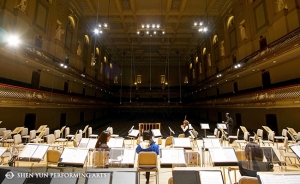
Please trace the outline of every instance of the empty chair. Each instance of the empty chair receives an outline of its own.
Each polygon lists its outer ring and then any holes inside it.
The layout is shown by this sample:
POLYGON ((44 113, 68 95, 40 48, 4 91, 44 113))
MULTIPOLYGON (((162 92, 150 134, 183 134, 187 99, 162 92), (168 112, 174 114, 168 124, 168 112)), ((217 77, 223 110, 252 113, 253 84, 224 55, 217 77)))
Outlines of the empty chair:
POLYGON ((14 148, 17 149, 18 153, 20 150, 21 149, 25 147, 25 146, 26 145, 22 144, 22 138, 20 134, 16 134, 13 136, 14 142, 14 148))
POLYGON ((231 135, 226 138, 229 140, 229 142, 233 142, 230 140, 238 140, 239 133, 240 129, 237 129, 237 135, 235 136, 236 135, 231 135))
POLYGON ((78 147, 78 145, 82 138, 82 130, 79 130, 77 134, 75 134, 75 136, 73 140, 73 145, 74 147, 78 147))
POLYGON ((4 137, 3 136, 3 131, 7 130, 5 129, 7 128, 0 128, 0 138, 4 137))
POLYGON ((93 153, 93 164, 92 162, 93 167, 108 167, 109 151, 102 150, 100 149, 96 149, 93 153))
POLYGON ((157 154, 154 152, 140 152, 138 155, 137 167, 138 175, 138 183, 142 183, 140 181, 140 172, 155 172, 156 174, 156 183, 160 182, 159 181, 158 178, 159 173, 158 172, 158 167, 157 154))
POLYGON ((296 161, 297 159, 299 163, 299 160, 296 154, 292 152, 289 152, 288 141, 288 137, 285 137, 283 144, 283 147, 280 147, 278 148, 280 151, 281 158, 286 161, 287 157, 290 161, 291 165, 295 165, 293 166, 299 167, 296 163, 296 161), (292 157, 295 161, 295 162, 294 164, 291 160, 292 157))
POLYGON ((24 139, 25 139, 25 143, 29 141, 28 140, 30 139, 29 131, 28 133, 28 128, 23 128, 21 131, 21 138, 24 139))
POLYGON ((235 142, 239 144, 240 148, 243 146, 240 144, 247 144, 249 141, 249 132, 244 132, 243 140, 236 140, 235 142))
POLYGON ((65 129, 65 138, 68 140, 73 140, 75 136, 75 135, 70 134, 70 129, 71 128, 67 127, 65 129))
POLYGON ((32 142, 30 141, 36 138, 36 130, 31 130, 29 133, 29 138, 28 142, 32 142))
POLYGON ((185 134, 180 134, 179 133, 178 138, 185 138, 185 134))
POLYGON ((55 144, 55 138, 54 134, 49 134, 47 137, 47 144, 49 144, 51 148, 52 146, 53 150, 55 148, 59 149, 62 145, 60 144, 55 144))
POLYGON ((88 127, 90 126, 88 125, 86 125, 82 132, 83 135, 84 133, 86 139, 87 136, 86 135, 88 127))
POLYGON ((98 136, 98 134, 92 134, 92 127, 88 127, 88 137, 91 138, 97 138, 98 136))
POLYGON ((14 139, 11 138, 11 130, 7 130, 3 131, 3 137, 1 141, 2 141, 3 145, 6 143, 8 144, 8 146, 12 145, 14 143, 14 139))
POLYGON ((30 142, 38 143, 43 142, 44 142, 44 138, 43 137, 45 132, 43 131, 41 132, 40 132, 38 136, 35 138, 30 140, 30 142))
POLYGON ((258 177, 243 176, 239 179, 239 180, 238 184, 259 184, 260 183, 258 179, 256 178, 258 177))
POLYGON ((166 138, 165 141, 165 147, 172 147, 173 143, 173 136, 170 136, 166 138))
POLYGON ((251 138, 254 142, 257 141, 259 142, 263 137, 263 130, 261 129, 257 129, 257 131, 255 135, 254 136, 250 136, 250 140, 251 138))
POLYGON ((45 131, 44 136, 45 136, 49 135, 50 132, 50 128, 48 127, 44 129, 44 133, 45 131))
POLYGON ((63 144, 67 143, 67 139, 63 138, 60 137, 61 133, 60 134, 60 130, 55 130, 54 132, 55 142, 63 143, 63 144))
POLYGON ((268 143, 269 145, 272 144, 274 145, 274 139, 275 133, 271 131, 268 133, 268 139, 266 140, 261 140, 261 141, 263 144, 268 143))
POLYGON ((213 138, 217 137, 218 131, 219 131, 216 127, 214 130, 214 135, 208 135, 207 138, 213 138))
MULTIPOLYGON (((229 180, 232 184, 232 181, 230 173, 232 171, 234 171, 234 175, 235 181, 235 183, 237 179, 236 175, 236 171, 240 170, 239 169, 239 167, 237 166, 232 166, 227 168, 228 172, 229 180)), ((246 161, 245 152, 244 150, 240 151, 235 151, 238 161, 246 161)))
POLYGON ((61 171, 59 172, 63 172, 63 171, 65 167, 58 167, 58 162, 60 158, 61 152, 58 150, 48 150, 47 153, 47 160, 46 173, 50 167, 52 169, 57 169, 61 171))

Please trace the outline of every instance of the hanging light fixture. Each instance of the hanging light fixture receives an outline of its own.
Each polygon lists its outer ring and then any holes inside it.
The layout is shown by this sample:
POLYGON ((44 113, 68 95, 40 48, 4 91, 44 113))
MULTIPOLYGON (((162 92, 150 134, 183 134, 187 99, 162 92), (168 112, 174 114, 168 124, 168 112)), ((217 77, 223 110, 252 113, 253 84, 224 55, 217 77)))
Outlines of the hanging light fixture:
POLYGON ((205 25, 204 21, 195 21, 192 25, 192 29, 197 29, 199 33, 200 32, 207 32, 209 30, 208 26, 208 21, 207 6, 207 1, 205 1, 206 5, 205 7, 206 23, 207 25, 205 25))
MULTIPOLYGON (((99 11, 98 13, 99 9, 99 0, 98 0, 97 11, 97 20, 96 25, 97 25, 95 29, 94 28, 94 32, 96 35, 104 33, 103 32, 103 30, 108 30, 110 28, 107 22, 101 23, 98 22, 98 17, 99 11)), ((109 0, 108 7, 108 12, 107 21, 109 21, 109 12, 110 4, 110 0, 109 0)))

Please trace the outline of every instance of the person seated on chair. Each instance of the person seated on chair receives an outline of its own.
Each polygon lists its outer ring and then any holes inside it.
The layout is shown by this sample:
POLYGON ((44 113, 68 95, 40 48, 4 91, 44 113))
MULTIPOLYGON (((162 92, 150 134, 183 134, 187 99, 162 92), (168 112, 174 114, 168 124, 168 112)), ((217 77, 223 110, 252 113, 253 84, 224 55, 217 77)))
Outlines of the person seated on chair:
POLYGON ((263 162, 264 155, 263 152, 262 148, 256 143, 254 142, 250 142, 246 145, 245 150, 245 156, 247 160, 248 161, 241 161, 238 163, 240 174, 243 176, 248 176, 257 177, 257 172, 260 171, 272 171, 273 169, 272 163, 267 162, 263 162))
POLYGON ((181 127, 183 131, 183 132, 185 135, 185 137, 189 137, 190 134, 189 133, 190 130, 193 130, 193 128, 191 124, 190 124, 188 120, 184 120, 183 122, 183 126, 182 124, 181 127))
MULTIPOLYGON (((143 141, 138 145, 136 149, 136 153, 139 154, 141 152, 149 152, 153 151, 154 152, 158 155, 159 155, 159 145, 154 142, 151 136, 151 135, 150 131, 147 130, 143 132, 143 141)), ((149 182, 150 172, 146 172, 146 178, 148 184, 149 182)))
POLYGON ((107 131, 103 131, 100 135, 95 146, 95 148, 99 149, 103 149, 105 151, 109 151, 110 149, 108 145, 107 146, 107 142, 110 140, 110 133, 107 131))

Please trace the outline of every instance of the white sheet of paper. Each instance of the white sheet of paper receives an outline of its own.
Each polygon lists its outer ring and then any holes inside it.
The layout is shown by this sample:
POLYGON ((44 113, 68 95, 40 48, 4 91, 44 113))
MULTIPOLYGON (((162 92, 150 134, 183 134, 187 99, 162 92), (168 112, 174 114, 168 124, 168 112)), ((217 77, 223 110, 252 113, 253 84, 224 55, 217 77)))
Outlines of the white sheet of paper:
POLYGON ((137 183, 136 178, 137 178, 136 175, 138 173, 134 172, 119 172, 115 171, 113 174, 112 180, 112 184, 133 184, 137 183))
POLYGON ((95 148, 96 144, 98 139, 94 139, 90 138, 86 148, 87 148, 91 149, 89 148, 95 148))
POLYGON ((259 174, 259 177, 262 183, 263 184, 299 184, 300 179, 300 175, 292 174, 285 174, 287 175, 281 174, 277 174, 273 173, 275 174, 259 174))
POLYGON ((78 146, 80 148, 87 148, 87 146, 89 142, 89 138, 82 138, 80 141, 80 142, 78 146))
POLYGON ((79 149, 69 148, 65 148, 60 158, 62 160, 59 162, 64 163, 75 163, 84 164, 89 150, 87 149, 79 149))
POLYGON ((161 149, 161 156, 160 160, 161 164, 171 164, 169 163, 176 164, 186 164, 184 152, 184 151, 183 147, 182 149, 161 149))
POLYGON ((31 158, 43 159, 43 158, 47 151, 49 147, 49 145, 39 145, 34 153, 31 158))
POLYGON ((201 122, 200 126, 201 124, 201 129, 210 129, 209 124, 202 124, 201 122))
POLYGON ((221 171, 206 171, 202 170, 204 171, 199 171, 200 178, 201 184, 224 184, 222 175, 221 171))
POLYGON ((27 144, 20 155, 18 156, 22 158, 22 157, 31 158, 34 153, 36 150, 38 146, 38 144, 27 144))

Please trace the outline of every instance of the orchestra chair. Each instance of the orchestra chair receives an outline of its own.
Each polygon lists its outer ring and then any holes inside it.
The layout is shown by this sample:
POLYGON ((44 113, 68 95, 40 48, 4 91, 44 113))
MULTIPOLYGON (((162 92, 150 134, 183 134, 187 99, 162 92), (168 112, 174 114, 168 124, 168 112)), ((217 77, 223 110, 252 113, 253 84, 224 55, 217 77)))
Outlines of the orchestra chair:
POLYGON ((87 136, 86 135, 88 127, 90 126, 88 125, 86 125, 82 132, 83 135, 84 133, 86 139, 87 136))
POLYGON ((240 176, 242 177, 240 178, 238 184, 260 184, 257 178, 257 177, 244 176, 240 176))
POLYGON ((173 184, 173 177, 170 177, 168 180, 168 184, 173 184))
POLYGON ((259 144, 260 140, 264 139, 263 138, 263 129, 257 129, 256 135, 255 133, 254 136, 250 136, 250 138, 249 136, 250 140, 253 140, 253 142, 258 141, 259 144))
POLYGON ((187 164, 187 166, 197 167, 195 166, 200 167, 201 165, 201 160, 200 153, 195 151, 191 152, 185 152, 185 157, 187 164))
POLYGON ((61 154, 62 153, 58 150, 47 150, 46 156, 47 158, 46 173, 50 167, 50 169, 57 169, 61 172, 63 172, 65 168, 66 167, 58 167, 58 162, 60 158, 61 154))
POLYGON ((3 147, 6 142, 8 145, 9 148, 14 142, 14 139, 11 138, 11 130, 6 130, 4 131, 3 132, 3 139, 2 137, 1 141, 3 145, 3 147))
MULTIPOLYGON (((44 130, 44 137, 43 135, 44 141, 45 139, 50 133, 50 128, 48 127, 47 126, 44 130)), ((46 141, 45 140, 45 142, 46 142, 46 141)))
POLYGON ((25 140, 24 141, 26 144, 30 138, 29 131, 28 133, 28 128, 23 128, 21 131, 21 138, 25 140))
POLYGON ((169 147, 171 148, 173 144, 173 136, 170 136, 166 138, 165 141, 165 146, 166 148, 169 147))
POLYGON ((65 138, 69 141, 74 139, 75 135, 70 134, 70 129, 71 128, 67 127, 65 129, 65 138))
POLYGON ((282 132, 280 136, 274 136, 274 138, 277 144, 277 149, 278 147, 278 140, 282 140, 283 143, 284 140, 286 136, 287 138, 287 133, 288 135, 287 130, 288 129, 282 129, 282 132))
POLYGON ((50 134, 46 137, 47 141, 47 145, 48 143, 50 148, 51 146, 53 150, 54 149, 56 149, 54 148, 58 149, 63 145, 59 144, 55 144, 55 138, 54 134, 50 134))
POLYGON ((88 127, 88 138, 98 138, 98 134, 92 134, 92 127, 88 127))
POLYGON ((286 159, 288 158, 291 164, 291 165, 295 166, 299 168, 300 167, 297 163, 296 165, 296 161, 297 159, 299 163, 299 160, 296 154, 292 152, 289 151, 288 141, 288 137, 285 137, 284 141, 283 146, 279 147, 278 149, 280 152, 281 159, 283 159, 287 164, 286 159), (292 157, 295 160, 294 165, 291 159, 292 157))
POLYGON ((0 140, 3 136, 3 131, 7 130, 5 129, 7 128, 0 128, 0 140))
POLYGON ((210 138, 214 138, 218 137, 218 133, 219 131, 216 127, 214 130, 214 135, 208 135, 205 137, 210 138))
POLYGON ((108 151, 103 150, 99 149, 96 149, 93 153, 93 157, 92 166, 95 167, 106 168, 108 167, 109 155, 110 152, 108 151))
POLYGON ((155 172, 156 176, 156 183, 159 183, 159 177, 158 166, 157 155, 156 153, 151 151, 152 152, 143 152, 143 151, 138 154, 137 168, 138 174, 138 183, 140 183, 140 172, 155 172))
POLYGON ((269 132, 268 133, 268 139, 266 140, 261 140, 261 141, 263 144, 264 145, 266 144, 264 143, 268 143, 269 147, 271 143, 272 144, 274 145, 274 139, 275 133, 271 131, 269 132))
POLYGON ((22 138, 20 134, 16 134, 13 136, 14 142, 14 146, 12 146, 16 149, 17 149, 18 152, 21 151, 19 150, 25 147, 25 146, 22 142, 22 138))
POLYGON ((60 137, 63 138, 63 134, 66 127, 67 126, 63 126, 60 130, 60 135, 61 133, 60 137))
MULTIPOLYGON (((228 172, 229 180, 231 184, 232 184, 232 181, 230 173, 232 171, 234 171, 234 180, 235 178, 234 183, 236 183, 237 182, 236 171, 239 171, 239 167, 237 166, 232 166, 227 168, 228 172)), ((238 161, 246 161, 245 152, 246 151, 243 150, 239 151, 235 151, 238 161)))
POLYGON ((73 145, 74 147, 78 147, 80 140, 81 142, 82 136, 82 130, 79 130, 77 134, 75 134, 75 136, 73 140, 73 145))
POLYGON ((246 145, 249 141, 249 132, 244 132, 243 140, 238 140, 234 141, 240 146, 238 147, 242 148, 242 144, 246 145))
POLYGON ((235 137, 235 135, 230 135, 227 137, 228 141, 231 142, 229 140, 232 139, 235 141, 238 140, 240 129, 237 129, 237 133, 235 137))
POLYGON ((36 138, 36 130, 31 130, 29 133, 30 137, 28 141, 28 142, 32 142, 30 141, 36 138))
POLYGON ((38 136, 35 138, 31 140, 30 141, 30 142, 39 143, 44 142, 44 138, 43 137, 45 132, 43 131, 41 132, 40 132, 38 136))
POLYGON ((185 138, 185 134, 180 134, 179 133, 178 138, 185 138))
POLYGON ((59 137, 61 136, 60 130, 55 130, 54 132, 55 142, 62 143, 63 147, 67 142, 67 139, 59 137))

